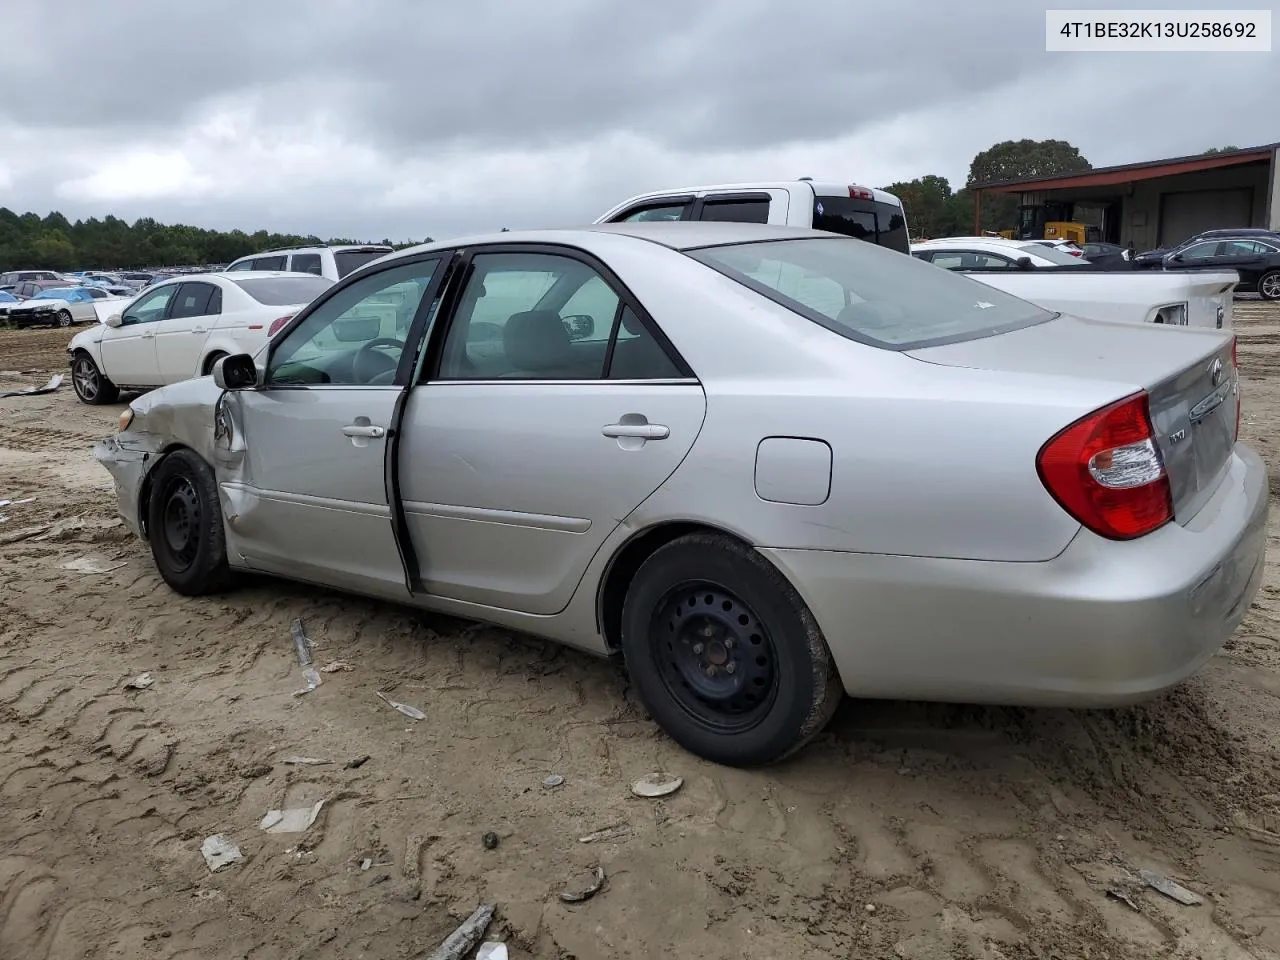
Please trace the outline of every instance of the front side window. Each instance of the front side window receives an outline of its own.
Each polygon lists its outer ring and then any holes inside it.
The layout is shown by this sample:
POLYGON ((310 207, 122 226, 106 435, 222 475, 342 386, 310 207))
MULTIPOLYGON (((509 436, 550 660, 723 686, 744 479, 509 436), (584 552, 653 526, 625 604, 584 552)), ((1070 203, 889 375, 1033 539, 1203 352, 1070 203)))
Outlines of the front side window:
POLYGON ((1217 255, 1219 246, 1218 241, 1209 241, 1209 242, 1194 244, 1181 251, 1181 256, 1183 260, 1206 260, 1212 258, 1217 255))
POLYGON ((164 318, 170 301, 178 288, 179 284, 169 284, 146 294, 127 309, 122 318, 124 324, 148 323, 164 318))
MULTIPOLYGON (((391 385, 403 351, 411 320, 429 289, 440 259, 435 259, 405 264, 363 277, 326 300, 283 337, 270 356, 266 381, 269 386, 298 385, 391 385)), ((241 281, 242 287, 256 281, 241 281)))
MULTIPOLYGON (((228 269, 228 271, 250 271, 253 267, 253 260, 244 260, 233 264, 228 269)), ((138 279, 146 279, 144 276, 138 279)))
POLYGON ((682 219, 691 205, 692 200, 684 200, 676 202, 663 202, 632 209, 619 216, 614 218, 614 222, 641 222, 664 221, 678 221, 682 219))
POLYGON ((975 280, 869 243, 852 243, 844 238, 814 239, 810 238, 708 247, 688 251, 688 255, 779 304, 847 338, 885 348, 902 350, 993 335, 1052 319, 1056 315, 975 280))
POLYGON ((271 271, 284 270, 285 268, 287 257, 283 255, 275 256, 261 257, 257 258, 253 261, 251 269, 261 271, 271 271))

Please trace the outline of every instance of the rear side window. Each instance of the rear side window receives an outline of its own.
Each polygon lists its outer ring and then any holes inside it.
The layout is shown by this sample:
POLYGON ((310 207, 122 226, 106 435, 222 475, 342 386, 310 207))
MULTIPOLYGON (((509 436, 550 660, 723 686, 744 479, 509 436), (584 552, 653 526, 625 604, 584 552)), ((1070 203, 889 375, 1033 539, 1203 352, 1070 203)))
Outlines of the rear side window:
POLYGON ((703 221, 766 224, 769 219, 769 201, 768 197, 754 198, 716 199, 710 197, 704 200, 699 219, 703 221))
POLYGON ((290 270, 294 272, 308 273, 318 276, 322 275, 321 258, 319 254, 313 253, 292 255, 290 270))
POLYGON ((238 279, 234 282, 259 303, 272 306, 296 305, 308 303, 333 284, 326 278, 298 274, 294 276, 263 278, 238 279))
POLYGON ((725 245, 691 250, 688 255, 786 308, 842 336, 875 346, 900 350, 985 337, 1052 319, 1056 315, 985 284, 877 246, 836 237, 828 239, 802 239, 725 245))
POLYGON ((390 247, 380 247, 363 249, 334 251, 334 255, 338 278, 341 279, 360 267, 391 252, 390 247))
POLYGON ((209 302, 216 288, 206 283, 184 283, 180 287, 173 301, 170 311, 170 318, 198 317, 209 315, 209 302))
POLYGON ((283 255, 277 256, 261 257, 254 260, 250 269, 263 271, 274 270, 285 270, 287 257, 283 255))
POLYGON ((904 211, 901 207, 889 203, 838 196, 818 196, 814 200, 813 221, 814 229, 837 233, 857 239, 865 240, 901 253, 909 253, 909 241, 904 211))

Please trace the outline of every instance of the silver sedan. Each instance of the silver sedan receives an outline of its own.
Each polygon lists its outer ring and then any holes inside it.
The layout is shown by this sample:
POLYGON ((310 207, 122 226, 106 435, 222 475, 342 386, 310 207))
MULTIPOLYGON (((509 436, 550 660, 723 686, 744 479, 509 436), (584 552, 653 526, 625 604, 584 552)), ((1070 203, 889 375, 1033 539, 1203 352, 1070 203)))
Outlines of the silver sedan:
POLYGON ((842 695, 1039 705, 1120 705, 1179 683, 1212 656, 1244 616, 1261 580, 1269 484, 1261 458, 1238 441, 1239 399, 1234 336, 1223 331, 1113 324, 1056 315, 980 283, 871 244, 810 230, 725 223, 640 223, 494 235, 406 249, 360 268, 298 313, 258 354, 223 358, 211 376, 168 386, 136 400, 95 454, 115 477, 121 515, 150 546, 162 578, 183 595, 226 589, 235 571, 274 574, 503 625, 600 654, 620 654, 646 707, 675 740, 702 756, 735 766, 772 762, 821 731, 842 695))

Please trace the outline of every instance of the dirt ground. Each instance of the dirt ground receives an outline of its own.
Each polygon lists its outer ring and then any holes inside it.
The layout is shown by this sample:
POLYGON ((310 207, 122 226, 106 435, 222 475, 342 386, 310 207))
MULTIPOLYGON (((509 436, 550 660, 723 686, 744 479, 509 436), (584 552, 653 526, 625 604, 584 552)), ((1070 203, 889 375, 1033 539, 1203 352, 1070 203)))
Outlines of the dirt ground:
MULTIPOLYGON (((1280 958, 1280 542, 1272 535, 1266 585, 1240 631, 1197 678, 1143 708, 1093 713, 846 702, 827 733, 790 763, 758 773, 717 768, 680 751, 640 711, 617 666, 503 632, 276 581, 261 581, 217 599, 185 600, 162 585, 146 549, 115 519, 108 475, 90 459, 91 442, 112 431, 120 408, 79 405, 68 384, 54 395, 0 400, 0 498, 35 500, 0 512, 0 737, 0 958, 405 958, 422 956, 482 901, 500 905, 489 938, 506 940, 513 958, 800 958, 1280 958), (301 616, 323 663, 350 662, 303 698, 288 625, 301 616), (258 827, 267 810, 323 802, 317 821, 303 834, 270 835, 258 827), (1166 874, 1205 897, 1188 907, 1130 883, 1143 867, 1166 874), (633 799, 629 782, 656 769, 684 776, 684 788, 662 801, 633 799), (221 832, 238 844, 244 859, 211 874, 200 855, 201 841, 221 832), (557 893, 586 884, 598 863, 609 879, 587 903, 564 904, 557 893), (121 565, 104 573, 74 572, 63 565, 83 557, 121 565), (388 708, 376 691, 427 712, 417 724, 388 708), (620 823, 631 832, 589 844, 578 838, 620 823), (331 760, 327 765, 285 765, 291 754, 331 760), (122 686, 146 670, 155 680, 147 690, 122 686)), ((1244 432, 1280 475, 1280 308, 1244 303, 1237 305, 1245 395, 1244 432)), ((64 365, 65 332, 0 331, 0 372, 0 389, 38 381, 64 365)))

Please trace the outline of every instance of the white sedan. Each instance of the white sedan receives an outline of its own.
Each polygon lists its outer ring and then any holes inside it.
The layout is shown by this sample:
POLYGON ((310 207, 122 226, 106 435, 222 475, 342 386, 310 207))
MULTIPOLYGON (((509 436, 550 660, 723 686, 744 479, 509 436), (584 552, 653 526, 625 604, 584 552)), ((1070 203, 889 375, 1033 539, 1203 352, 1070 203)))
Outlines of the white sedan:
POLYGON ((255 353, 293 314, 333 284, 330 280, 305 274, 277 272, 242 272, 234 274, 199 274, 174 278, 147 289, 131 301, 121 301, 124 309, 105 318, 105 322, 74 336, 68 346, 73 385, 80 400, 88 404, 113 403, 122 389, 148 389, 208 374, 217 358, 231 354, 255 353))
POLYGON ((52 287, 41 291, 29 299, 8 309, 9 321, 18 328, 40 325, 66 327, 79 323, 97 323, 105 313, 99 312, 118 308, 126 301, 104 289, 92 286, 52 287))

